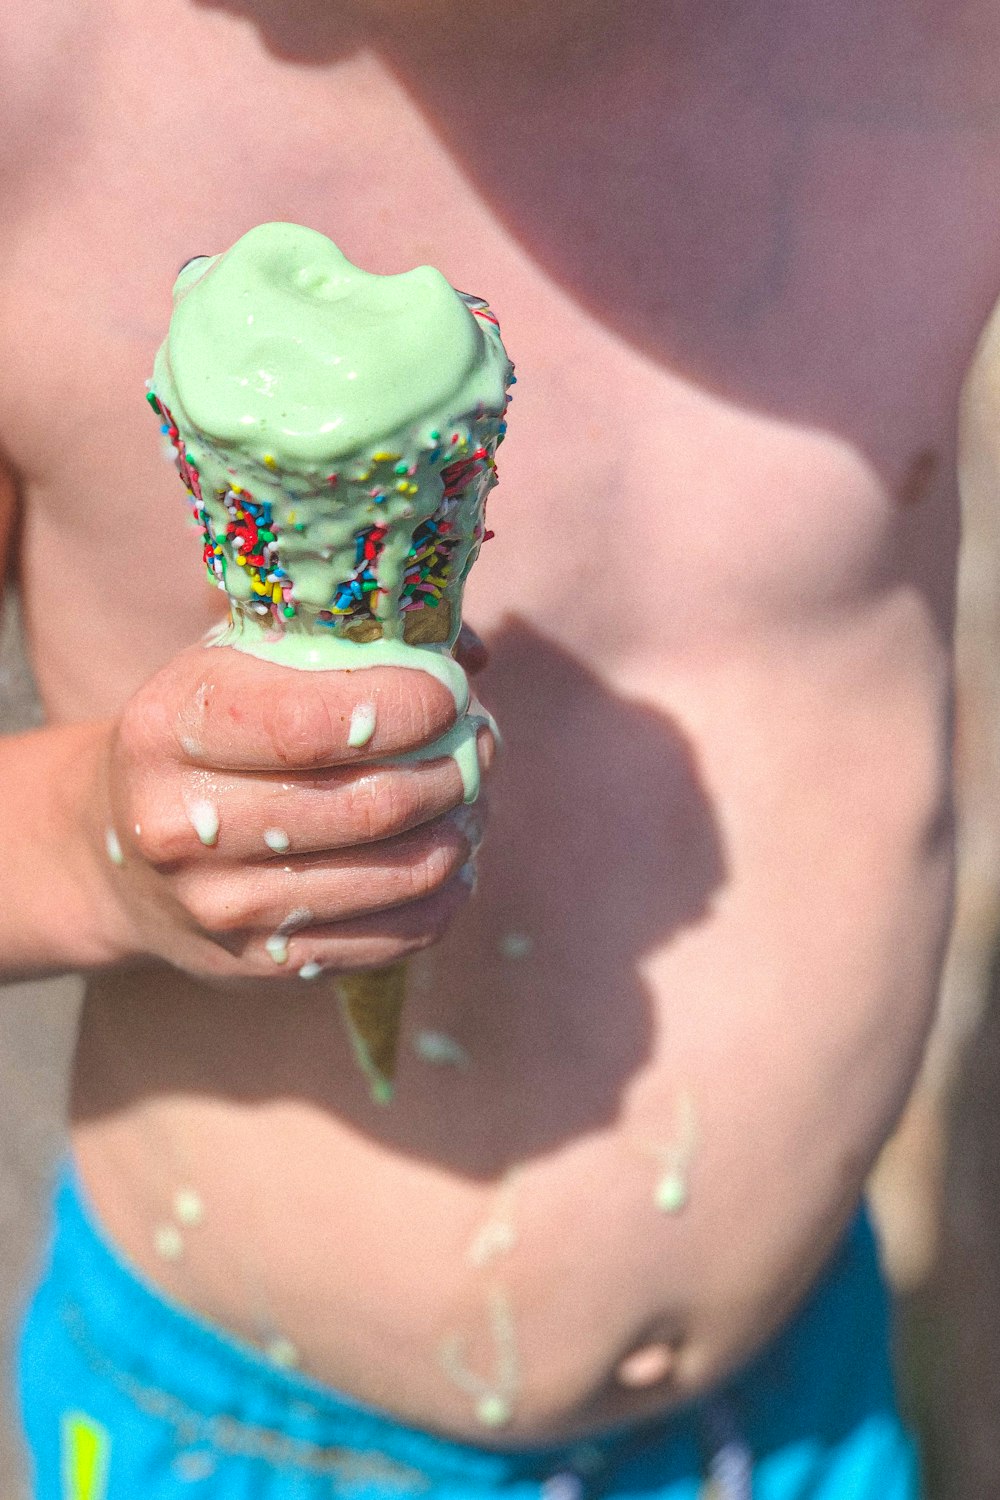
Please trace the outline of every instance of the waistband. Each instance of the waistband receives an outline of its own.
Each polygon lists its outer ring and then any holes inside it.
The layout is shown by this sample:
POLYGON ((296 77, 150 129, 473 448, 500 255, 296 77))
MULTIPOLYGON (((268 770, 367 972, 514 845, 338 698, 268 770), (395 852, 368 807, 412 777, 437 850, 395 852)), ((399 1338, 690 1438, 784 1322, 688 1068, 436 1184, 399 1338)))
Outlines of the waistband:
POLYGON ((614 1429, 583 1441, 500 1450, 462 1442, 407 1426, 389 1413, 358 1402, 297 1372, 273 1366, 256 1350, 166 1297, 127 1262, 106 1236, 85 1197, 73 1166, 65 1165, 57 1187, 49 1276, 57 1286, 68 1335, 95 1375, 110 1382, 141 1411, 176 1428, 180 1442, 204 1442, 221 1451, 286 1464, 311 1472, 410 1490, 452 1482, 494 1487, 525 1482, 536 1484, 569 1469, 597 1476, 649 1447, 672 1447, 685 1464, 703 1457, 699 1414, 693 1407, 654 1422, 614 1429))

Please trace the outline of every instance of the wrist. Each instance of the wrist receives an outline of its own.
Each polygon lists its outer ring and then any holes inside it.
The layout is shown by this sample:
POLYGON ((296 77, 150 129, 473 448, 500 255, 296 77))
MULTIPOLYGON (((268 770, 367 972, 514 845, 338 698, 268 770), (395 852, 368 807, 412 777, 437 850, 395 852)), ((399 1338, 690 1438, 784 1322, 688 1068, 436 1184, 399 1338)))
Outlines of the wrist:
POLYGON ((100 968, 120 961, 135 952, 125 908, 111 876, 115 873, 107 854, 105 838, 109 800, 107 765, 112 723, 101 721, 47 728, 7 739, 2 744, 0 767, 14 812, 7 829, 6 872, 9 895, 6 918, 0 916, 5 973, 11 977, 65 970, 100 968))

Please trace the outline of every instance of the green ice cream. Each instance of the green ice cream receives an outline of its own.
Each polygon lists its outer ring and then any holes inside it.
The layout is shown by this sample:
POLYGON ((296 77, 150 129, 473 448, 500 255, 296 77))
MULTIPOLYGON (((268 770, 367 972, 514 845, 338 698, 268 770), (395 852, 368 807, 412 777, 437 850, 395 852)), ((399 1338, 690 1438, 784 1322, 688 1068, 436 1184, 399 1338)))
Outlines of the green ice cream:
POLYGON ((456 292, 438 271, 426 266, 390 277, 356 269, 332 242, 313 230, 289 224, 265 224, 249 232, 222 256, 200 257, 183 268, 174 288, 175 307, 166 341, 156 357, 150 399, 163 414, 204 533, 207 564, 232 603, 232 625, 225 639, 243 649, 296 665, 329 667, 402 660, 434 670, 425 654, 447 656, 460 628, 462 587, 484 536, 482 507, 496 480, 494 453, 505 432, 504 418, 513 371, 487 304, 456 292), (418 644, 423 661, 411 662, 408 650, 418 644))
POLYGON ((179 276, 168 338, 157 360, 154 384, 176 418, 230 452, 252 461, 269 451, 280 469, 308 473, 360 454, 425 418, 433 424, 480 411, 502 415, 509 367, 499 339, 487 339, 480 324, 440 272, 427 265, 399 275, 381 276, 354 267, 331 241, 315 230, 276 222, 251 230, 224 255, 196 259, 179 276))

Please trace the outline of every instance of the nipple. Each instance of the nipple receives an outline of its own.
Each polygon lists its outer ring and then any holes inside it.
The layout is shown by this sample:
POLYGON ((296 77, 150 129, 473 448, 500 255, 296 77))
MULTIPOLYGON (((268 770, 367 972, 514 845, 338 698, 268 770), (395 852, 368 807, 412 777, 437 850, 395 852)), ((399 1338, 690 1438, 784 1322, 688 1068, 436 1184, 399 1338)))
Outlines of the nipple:
POLYGON ((621 1361, 616 1370, 616 1378, 619 1384, 631 1389, 645 1389, 669 1379, 674 1371, 677 1358, 677 1348, 665 1342, 655 1342, 638 1348, 621 1361))

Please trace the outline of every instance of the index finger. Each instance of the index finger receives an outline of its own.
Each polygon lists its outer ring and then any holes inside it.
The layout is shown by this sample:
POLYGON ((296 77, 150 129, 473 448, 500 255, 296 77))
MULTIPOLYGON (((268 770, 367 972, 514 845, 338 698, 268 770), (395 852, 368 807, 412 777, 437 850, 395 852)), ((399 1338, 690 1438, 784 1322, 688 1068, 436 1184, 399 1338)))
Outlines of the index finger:
MULTIPOLYGON (((429 672, 406 667, 380 666, 325 671, 282 667, 225 646, 188 651, 171 664, 176 674, 172 733, 182 758, 197 765, 235 771, 302 770, 340 766, 412 751, 433 743, 452 726, 467 704, 467 689, 458 702, 450 688, 429 672)), ((456 668, 456 682, 464 683, 464 675, 456 668)))

